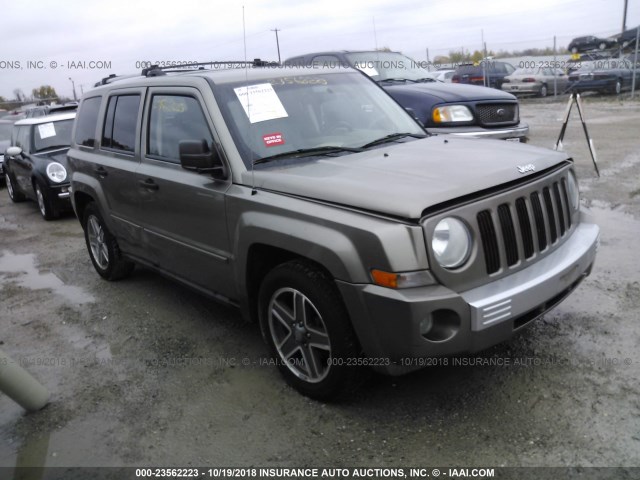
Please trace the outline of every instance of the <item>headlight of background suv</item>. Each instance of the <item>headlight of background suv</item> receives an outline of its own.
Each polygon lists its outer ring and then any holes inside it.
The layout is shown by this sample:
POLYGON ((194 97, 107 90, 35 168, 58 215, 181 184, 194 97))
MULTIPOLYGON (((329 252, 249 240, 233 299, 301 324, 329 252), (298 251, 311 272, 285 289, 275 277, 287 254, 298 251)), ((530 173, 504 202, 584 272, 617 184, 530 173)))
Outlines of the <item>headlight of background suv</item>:
POLYGON ((567 183, 568 193, 571 204, 573 210, 577 210, 579 206, 579 189, 577 180, 574 173, 570 170, 567 176, 567 183))
POLYGON ((466 122, 473 120, 473 116, 470 110, 466 106, 460 105, 452 105, 450 106, 443 106, 435 108, 432 113, 432 118, 435 123, 466 122))
POLYGON ((471 235, 468 228, 462 221, 452 217, 448 217, 439 221, 434 230, 431 242, 431 247, 436 259, 441 266, 449 269, 456 268, 464 264, 469 257, 472 244, 471 239, 471 235))
POLYGON ((56 183, 60 183, 64 181, 67 176, 67 172, 63 165, 57 162, 53 162, 46 166, 46 174, 50 180, 56 183))

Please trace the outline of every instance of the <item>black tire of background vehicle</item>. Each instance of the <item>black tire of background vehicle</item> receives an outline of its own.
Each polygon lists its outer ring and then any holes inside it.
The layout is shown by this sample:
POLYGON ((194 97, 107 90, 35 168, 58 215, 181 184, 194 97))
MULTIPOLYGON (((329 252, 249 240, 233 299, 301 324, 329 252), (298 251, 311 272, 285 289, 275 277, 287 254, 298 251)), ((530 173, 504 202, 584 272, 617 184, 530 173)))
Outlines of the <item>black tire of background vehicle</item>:
POLYGON ((52 205, 51 200, 47 192, 37 180, 34 180, 33 183, 34 193, 35 193, 39 210, 43 218, 47 221, 53 220, 59 216, 52 205))
POLYGON ((548 93, 548 88, 546 84, 542 84, 538 93, 538 96, 541 97, 546 97, 548 93))
POLYGON ((607 46, 605 42, 601 42, 599 45, 599 49, 602 50, 606 49, 607 46))
POLYGON ((20 192, 16 189, 16 185, 15 180, 9 172, 6 172, 5 177, 6 181, 7 191, 12 202, 16 203, 23 202, 26 197, 20 192))
MULTIPOLYGON (((268 344, 272 358, 277 361, 278 368, 287 383, 306 396, 320 400, 339 399, 354 391, 365 380, 368 369, 353 364, 362 355, 347 312, 338 291, 330 277, 320 269, 305 261, 293 260, 276 267, 266 275, 260 288, 258 303, 260 327, 264 340, 268 344), (276 343, 277 329, 281 330, 288 329, 284 340, 280 339, 280 347, 284 347, 287 339, 291 338, 296 345, 294 350, 303 355, 303 349, 308 353, 304 358, 315 358, 305 337, 318 338, 317 332, 324 328, 329 350, 329 358, 324 361, 328 368, 314 380, 307 380, 300 377, 310 373, 299 368, 300 363, 286 362, 292 359, 293 355, 287 358, 280 354, 276 343), (289 293, 297 306, 306 305, 304 311, 311 314, 299 323, 302 318, 297 310, 290 309, 289 323, 279 322, 271 313, 276 299, 280 300, 289 293)), ((280 307, 279 312, 286 311, 280 307)))
POLYGON ((621 79, 616 79, 616 82, 614 86, 612 87, 611 92, 613 94, 618 95, 621 93, 622 83, 621 79))
POLYGON ((122 255, 116 240, 114 236, 110 233, 96 204, 92 202, 87 205, 85 209, 82 223, 84 231, 87 248, 92 262, 99 275, 108 280, 113 281, 121 279, 129 276, 135 267, 134 263, 125 259, 122 255), (102 255, 106 255, 106 258, 98 258, 102 255))

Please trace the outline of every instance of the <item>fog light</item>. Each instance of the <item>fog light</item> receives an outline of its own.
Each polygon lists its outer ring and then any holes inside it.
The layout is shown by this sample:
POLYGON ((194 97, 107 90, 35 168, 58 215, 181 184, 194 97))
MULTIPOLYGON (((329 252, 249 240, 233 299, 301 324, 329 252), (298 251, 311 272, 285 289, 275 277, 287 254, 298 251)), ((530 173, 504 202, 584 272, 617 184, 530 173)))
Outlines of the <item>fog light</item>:
POLYGON ((430 316, 425 318, 419 323, 420 334, 424 336, 425 335, 430 331, 433 325, 433 322, 431 317, 430 316))

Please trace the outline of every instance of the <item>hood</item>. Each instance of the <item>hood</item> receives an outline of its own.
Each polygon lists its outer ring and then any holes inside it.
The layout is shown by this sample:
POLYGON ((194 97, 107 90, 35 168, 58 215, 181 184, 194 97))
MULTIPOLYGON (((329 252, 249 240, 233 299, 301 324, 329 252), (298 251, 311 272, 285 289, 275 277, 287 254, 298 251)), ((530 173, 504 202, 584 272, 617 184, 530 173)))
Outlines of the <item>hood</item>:
POLYGON ((57 150, 50 152, 39 153, 32 155, 32 158, 37 158, 47 162, 47 164, 51 162, 56 162, 61 164, 68 169, 67 154, 69 147, 65 147, 67 148, 57 150))
POLYGON ((406 98, 406 95, 412 95, 418 98, 428 95, 437 99, 439 103, 489 101, 516 101, 514 96, 506 92, 492 88, 465 84, 461 84, 437 82, 429 82, 427 83, 387 84, 381 84, 390 95, 399 94, 406 98))
POLYGON ((336 157, 320 157, 316 159, 302 159, 291 165, 268 164, 256 170, 253 182, 250 171, 244 173, 242 179, 244 184, 279 192, 330 202, 404 218, 420 218, 425 208, 525 177, 531 173, 520 174, 517 167, 532 164, 537 172, 558 164, 568 158, 566 154, 536 147, 497 140, 459 138, 448 136, 433 136, 425 139, 387 145, 364 152, 336 157))

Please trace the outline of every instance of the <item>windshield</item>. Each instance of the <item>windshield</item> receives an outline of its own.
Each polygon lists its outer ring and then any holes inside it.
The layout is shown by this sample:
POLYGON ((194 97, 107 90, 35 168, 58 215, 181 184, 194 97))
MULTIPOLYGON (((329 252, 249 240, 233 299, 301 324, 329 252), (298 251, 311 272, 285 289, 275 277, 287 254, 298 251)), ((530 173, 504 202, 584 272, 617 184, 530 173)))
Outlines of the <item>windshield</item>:
MULTIPOLYGON (((246 166, 250 168, 253 163, 265 158, 302 150, 319 149, 318 154, 348 154, 380 138, 399 133, 420 136, 424 136, 425 132, 410 115, 374 83, 354 71, 339 73, 325 71, 299 76, 278 76, 268 79, 214 85, 214 91, 226 122, 246 166)), ((415 137, 407 136, 396 141, 410 141, 415 137)))
POLYGON ((50 149, 66 147, 70 146, 71 132, 73 125, 73 119, 51 122, 35 125, 33 126, 34 132, 33 138, 34 146, 34 152, 39 152, 50 149))
POLYGON ((420 63, 397 52, 358 52, 354 53, 349 53, 345 55, 351 64, 375 80, 380 81, 388 79, 405 79, 414 81, 434 78, 433 74, 421 66, 420 63))

